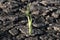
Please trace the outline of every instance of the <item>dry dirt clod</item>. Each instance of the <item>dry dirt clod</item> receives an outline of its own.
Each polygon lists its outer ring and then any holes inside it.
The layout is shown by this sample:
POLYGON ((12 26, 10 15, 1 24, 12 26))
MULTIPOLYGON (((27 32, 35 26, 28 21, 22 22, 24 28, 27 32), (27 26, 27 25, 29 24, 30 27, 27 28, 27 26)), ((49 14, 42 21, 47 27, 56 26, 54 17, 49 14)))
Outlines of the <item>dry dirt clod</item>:
POLYGON ((33 37, 31 37, 24 39, 27 40, 38 40, 38 39, 37 35, 36 37, 31 38, 33 37))
POLYGON ((23 40, 21 39, 25 38, 25 34, 21 33, 15 37, 19 40, 23 40))
POLYGON ((54 18, 58 18, 60 16, 58 14, 52 13, 52 15, 54 18))
POLYGON ((39 11, 35 11, 31 13, 33 14, 31 15, 39 15, 39 11))
POLYGON ((42 1, 39 3, 41 3, 45 6, 47 6, 48 1, 42 1))
POLYGON ((14 29, 9 30, 9 33, 13 35, 14 36, 18 34, 18 30, 16 28, 12 28, 14 29))
POLYGON ((20 0, 23 2, 27 1, 29 0, 20 0))

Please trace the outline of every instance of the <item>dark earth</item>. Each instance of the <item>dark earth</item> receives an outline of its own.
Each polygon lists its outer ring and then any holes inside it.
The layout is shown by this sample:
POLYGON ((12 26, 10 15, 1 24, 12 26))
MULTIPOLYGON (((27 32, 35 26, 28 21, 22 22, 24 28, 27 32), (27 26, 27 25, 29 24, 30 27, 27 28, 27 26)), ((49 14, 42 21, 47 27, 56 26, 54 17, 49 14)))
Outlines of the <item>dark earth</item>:
POLYGON ((0 40, 60 40, 60 0, 0 0, 0 40), (30 4, 31 3, 30 9, 30 13, 32 17, 33 21, 32 22, 32 28, 33 26, 32 31, 32 35, 29 35, 28 33, 28 29, 29 29, 27 25, 28 23, 27 18, 25 14, 26 9, 28 4, 30 4))

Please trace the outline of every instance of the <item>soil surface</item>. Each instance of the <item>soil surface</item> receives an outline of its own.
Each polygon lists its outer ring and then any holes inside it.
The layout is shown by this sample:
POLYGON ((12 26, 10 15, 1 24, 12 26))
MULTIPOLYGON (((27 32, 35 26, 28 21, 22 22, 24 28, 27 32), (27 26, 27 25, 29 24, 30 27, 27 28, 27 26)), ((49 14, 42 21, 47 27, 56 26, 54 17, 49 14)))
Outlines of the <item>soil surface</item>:
POLYGON ((0 0, 0 40, 60 40, 60 0, 0 0), (32 21, 33 19, 32 24, 32 35, 29 35, 28 30, 29 29, 27 25, 28 23, 27 18, 25 14, 26 9, 28 4, 30 4, 31 3, 30 9, 30 13, 32 17, 32 21))

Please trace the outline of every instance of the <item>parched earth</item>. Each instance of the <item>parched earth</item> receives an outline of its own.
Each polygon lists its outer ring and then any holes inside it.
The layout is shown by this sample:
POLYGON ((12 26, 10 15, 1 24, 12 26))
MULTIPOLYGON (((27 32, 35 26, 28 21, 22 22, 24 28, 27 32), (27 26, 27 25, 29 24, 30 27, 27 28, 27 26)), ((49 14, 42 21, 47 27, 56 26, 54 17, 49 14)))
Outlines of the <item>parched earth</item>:
POLYGON ((60 0, 0 0, 0 40, 60 40, 60 0), (26 9, 28 4, 30 4, 31 3, 30 9, 30 13, 32 17, 33 22, 32 20, 32 28, 33 26, 32 31, 32 35, 29 35, 28 30, 29 29, 27 25, 28 23, 27 18, 25 14, 26 9))

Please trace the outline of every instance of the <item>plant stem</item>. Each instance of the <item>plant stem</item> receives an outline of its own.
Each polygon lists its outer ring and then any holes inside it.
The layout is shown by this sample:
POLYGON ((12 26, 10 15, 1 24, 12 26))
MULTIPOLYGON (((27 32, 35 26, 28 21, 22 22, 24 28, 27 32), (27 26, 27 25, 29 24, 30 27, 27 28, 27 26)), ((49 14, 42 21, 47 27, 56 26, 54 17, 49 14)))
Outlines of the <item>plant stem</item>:
POLYGON ((28 21, 29 33, 30 36, 32 32, 32 18, 30 14, 29 15, 30 11, 30 7, 31 6, 27 5, 27 9, 26 14, 28 21))

